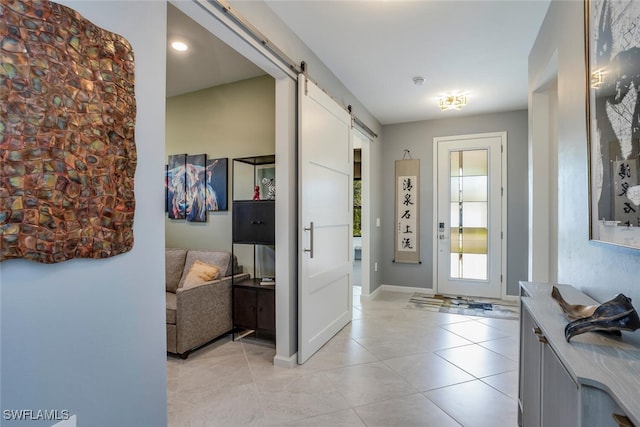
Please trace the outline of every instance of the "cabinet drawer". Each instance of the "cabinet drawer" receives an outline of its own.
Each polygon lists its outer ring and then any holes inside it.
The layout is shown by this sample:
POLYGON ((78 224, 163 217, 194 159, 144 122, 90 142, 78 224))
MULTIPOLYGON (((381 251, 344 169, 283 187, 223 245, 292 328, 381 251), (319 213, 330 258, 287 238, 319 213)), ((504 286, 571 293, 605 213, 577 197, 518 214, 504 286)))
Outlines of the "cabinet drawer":
POLYGON ((275 200, 260 200, 258 201, 237 201, 233 202, 233 242, 237 243, 254 244, 275 245, 275 200))

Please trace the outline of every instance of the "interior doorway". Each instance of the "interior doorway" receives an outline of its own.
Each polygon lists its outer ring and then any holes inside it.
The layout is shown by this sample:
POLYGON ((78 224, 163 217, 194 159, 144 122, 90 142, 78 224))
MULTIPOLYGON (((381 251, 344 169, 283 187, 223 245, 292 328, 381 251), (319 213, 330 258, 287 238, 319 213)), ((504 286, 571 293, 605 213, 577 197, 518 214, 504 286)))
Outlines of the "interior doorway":
POLYGON ((354 267, 353 272, 354 295, 370 296, 370 258, 371 254, 370 247, 370 149, 371 139, 354 127, 352 134, 354 153, 354 205, 353 262, 354 267))

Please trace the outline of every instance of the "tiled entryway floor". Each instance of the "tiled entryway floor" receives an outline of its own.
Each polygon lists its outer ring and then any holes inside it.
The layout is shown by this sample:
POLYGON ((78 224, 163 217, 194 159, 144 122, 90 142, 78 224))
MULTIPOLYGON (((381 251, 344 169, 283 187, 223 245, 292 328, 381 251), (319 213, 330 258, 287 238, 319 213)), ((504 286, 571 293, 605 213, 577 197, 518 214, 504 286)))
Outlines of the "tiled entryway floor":
POLYGON ((396 426, 468 426, 515 427, 517 423, 518 353, 518 321, 462 316, 406 308, 410 293, 379 292, 375 299, 362 301, 354 294, 354 320, 339 333, 305 364, 292 369, 274 367, 272 361, 276 351, 272 345, 248 338, 234 342, 227 336, 191 354, 187 360, 168 357, 168 390, 169 426, 396 426))

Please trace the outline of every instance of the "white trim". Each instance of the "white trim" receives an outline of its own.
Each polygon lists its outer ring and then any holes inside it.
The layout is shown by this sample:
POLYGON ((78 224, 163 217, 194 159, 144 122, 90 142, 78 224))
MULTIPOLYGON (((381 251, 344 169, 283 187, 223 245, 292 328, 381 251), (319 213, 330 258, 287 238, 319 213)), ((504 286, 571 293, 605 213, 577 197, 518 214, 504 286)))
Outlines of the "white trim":
POLYGON ((433 222, 432 227, 433 233, 432 246, 433 262, 432 275, 433 291, 438 293, 438 254, 437 250, 438 242, 438 232, 437 228, 438 214, 438 143, 447 141, 496 137, 501 137, 502 152, 501 154, 502 178, 501 176, 502 184, 501 211, 502 217, 501 226, 502 230, 501 251, 501 274, 502 278, 501 289, 501 299, 506 300, 510 300, 514 296, 507 295, 507 245, 508 237, 507 232, 508 226, 507 197, 508 193, 507 188, 507 131, 497 132, 451 136, 445 137, 433 137, 433 189, 432 193, 433 201, 432 205, 433 209, 433 222))
POLYGON ((417 292, 424 293, 430 295, 435 295, 434 289, 430 288, 409 287, 403 286, 394 285, 390 285, 382 284, 372 295, 372 297, 380 291, 400 292, 405 293, 413 293, 417 292))
POLYGON ((276 355, 273 359, 273 365, 278 367, 285 368, 295 368, 297 365, 297 352, 291 356, 287 357, 276 355))
POLYGON ((270 51, 249 37, 240 27, 221 12, 204 0, 185 1, 169 0, 171 4, 218 38, 273 77, 276 82, 275 128, 276 172, 278 181, 282 186, 280 195, 276 200, 276 242, 279 254, 276 258, 276 273, 279 285, 276 289, 276 334, 278 338, 276 344, 276 358, 279 362, 296 358, 297 342, 297 302, 295 285, 297 281, 297 270, 290 267, 297 266, 297 248, 296 219, 297 215, 296 192, 296 159, 295 150, 297 142, 296 129, 296 110, 297 76, 293 75, 291 70, 283 69, 282 64, 270 51))

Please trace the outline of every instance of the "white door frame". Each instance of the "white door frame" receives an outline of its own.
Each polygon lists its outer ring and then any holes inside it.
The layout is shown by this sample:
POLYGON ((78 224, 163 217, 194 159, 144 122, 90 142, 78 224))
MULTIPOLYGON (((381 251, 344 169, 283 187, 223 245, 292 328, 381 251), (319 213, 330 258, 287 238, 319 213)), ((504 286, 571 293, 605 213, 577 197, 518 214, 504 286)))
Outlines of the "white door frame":
POLYGON ((432 208, 433 206, 432 241, 432 251, 433 255, 432 264, 432 280, 434 293, 438 293, 438 232, 437 228, 438 218, 438 143, 455 140, 472 139, 492 137, 500 137, 502 141, 502 151, 501 156, 502 174, 501 221, 502 236, 501 243, 501 300, 513 299, 507 293, 507 188, 507 132, 494 132, 488 133, 461 135, 433 138, 433 199, 432 208))
POLYGON ((173 5, 246 58, 264 70, 275 79, 275 140, 276 172, 279 194, 276 200, 276 245, 278 254, 276 258, 276 275, 278 282, 275 292, 276 296, 276 353, 273 360, 275 366, 292 368, 296 366, 297 354, 297 258, 297 160, 296 156, 297 138, 296 133, 297 119, 297 74, 279 65, 272 53, 258 42, 243 34, 243 30, 226 14, 218 10, 205 0, 182 1, 176 0, 168 0, 173 5))

